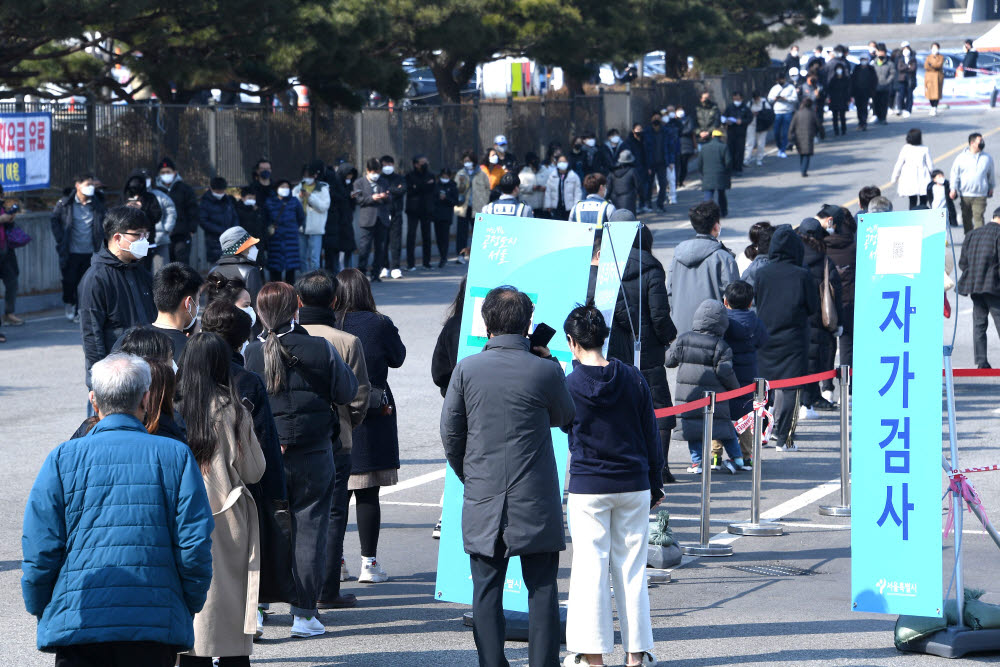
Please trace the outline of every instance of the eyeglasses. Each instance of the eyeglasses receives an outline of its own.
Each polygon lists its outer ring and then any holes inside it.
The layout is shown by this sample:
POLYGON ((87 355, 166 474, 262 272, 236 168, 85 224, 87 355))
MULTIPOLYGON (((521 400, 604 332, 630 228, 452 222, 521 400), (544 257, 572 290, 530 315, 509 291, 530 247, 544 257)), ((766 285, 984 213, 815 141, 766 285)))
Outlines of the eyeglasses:
POLYGON ((137 232, 127 231, 120 233, 124 236, 133 236, 138 238, 136 239, 147 239, 149 234, 147 231, 137 232))

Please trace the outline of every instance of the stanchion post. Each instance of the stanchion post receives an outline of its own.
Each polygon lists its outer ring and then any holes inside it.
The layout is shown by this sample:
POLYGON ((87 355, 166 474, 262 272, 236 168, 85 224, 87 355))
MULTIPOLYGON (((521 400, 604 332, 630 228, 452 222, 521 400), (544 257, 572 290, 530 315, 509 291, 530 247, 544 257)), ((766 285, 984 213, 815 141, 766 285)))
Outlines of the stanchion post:
POLYGON ((841 450, 840 454, 841 460, 841 501, 840 505, 821 505, 818 511, 820 515, 828 516, 851 517, 850 484, 850 447, 851 443, 850 426, 851 367, 844 365, 839 367, 840 389, 840 403, 841 429, 840 438, 841 450))
POLYGON ((731 545, 710 545, 710 495, 711 473, 711 449, 713 437, 713 423, 715 407, 715 392, 705 392, 705 396, 708 400, 708 405, 703 408, 703 427, 702 450, 701 511, 700 540, 699 544, 682 546, 682 554, 696 556, 729 556, 734 554, 731 545))
POLYGON ((750 521, 730 524, 727 531, 732 534, 751 536, 778 536, 783 534, 783 525, 770 521, 760 522, 761 458, 763 431, 763 416, 761 411, 756 409, 756 405, 763 405, 767 399, 766 381, 761 378, 755 378, 753 425, 753 447, 751 511, 750 521))

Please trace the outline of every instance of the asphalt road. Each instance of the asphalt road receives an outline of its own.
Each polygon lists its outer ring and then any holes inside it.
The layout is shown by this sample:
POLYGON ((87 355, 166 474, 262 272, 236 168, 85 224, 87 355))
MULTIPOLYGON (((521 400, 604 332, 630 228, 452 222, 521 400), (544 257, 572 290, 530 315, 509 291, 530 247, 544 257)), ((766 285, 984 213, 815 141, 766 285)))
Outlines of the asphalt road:
MULTIPOLYGON (((839 419, 835 413, 799 426, 799 454, 764 453, 762 509, 786 524, 786 536, 734 539, 735 556, 725 559, 690 559, 673 573, 673 583, 650 588, 658 658, 676 665, 908 665, 945 664, 941 659, 898 653, 891 642, 894 617, 850 612, 850 521, 817 515, 818 504, 835 502, 839 469, 839 419), (764 576, 733 569, 733 565, 780 564, 808 570, 805 576, 764 576)), ((317 639, 290 639, 288 607, 277 604, 252 663, 289 667, 314 665, 475 665, 476 656, 471 632, 460 623, 465 606, 433 602, 437 544, 429 534, 439 514, 444 460, 438 435, 440 395, 430 381, 430 356, 447 306, 454 295, 463 267, 451 264, 446 269, 375 286, 378 306, 399 325, 409 359, 390 379, 398 402, 403 485, 385 490, 379 559, 393 579, 371 587, 348 582, 344 589, 359 596, 358 608, 324 613, 328 634, 317 639)), ((51 665, 52 657, 35 651, 35 622, 24 610, 19 592, 21 519, 27 494, 45 454, 74 431, 84 415, 85 393, 79 331, 56 312, 33 314, 24 328, 4 328, 10 341, 0 349, 0 438, 5 452, 0 478, 9 509, 0 516, 0 657, 6 665, 51 665)), ((947 169, 971 130, 1000 134, 1000 115, 987 111, 947 112, 936 118, 891 119, 891 126, 858 132, 851 121, 848 137, 819 143, 809 178, 799 176, 796 156, 783 160, 772 157, 735 180, 722 238, 731 248, 743 250, 749 225, 758 220, 796 224, 826 203, 847 204, 855 211, 858 188, 887 182, 907 128, 920 127, 933 156, 947 169)), ((999 432, 996 382, 960 380, 956 385, 962 465, 998 463, 997 439, 999 432)), ((967 585, 987 588, 987 600, 1000 601, 995 578, 1000 554, 979 526, 967 519, 965 555, 967 585)), ((713 534, 748 515, 750 476, 715 476, 712 494, 713 534)), ((668 487, 666 502, 677 537, 683 542, 696 540, 700 489, 694 476, 680 473, 681 483, 668 487)), ((667 214, 647 219, 655 233, 657 255, 667 264, 676 244, 692 235, 685 213, 702 193, 686 189, 667 214)), ((959 321, 954 365, 967 368, 972 362, 970 303, 962 298, 955 308, 959 321)), ((985 473, 973 479, 989 511, 1000 502, 1000 473, 985 473)), ((347 563, 356 576, 360 558, 353 523, 346 540, 347 563)), ((513 665, 527 665, 525 645, 510 643, 507 651, 513 665)), ((686 447, 673 446, 669 460, 675 472, 686 466, 686 447)), ((569 552, 562 557, 560 589, 567 593, 569 552)), ((1000 341, 991 329, 990 348, 1000 363, 1000 341)), ((606 657, 609 665, 624 663, 620 653, 606 657)), ((946 569, 952 557, 950 544, 945 549, 946 569)), ((897 209, 906 205, 889 190, 897 209)), ((987 133, 987 151, 992 153, 993 135, 987 133)))

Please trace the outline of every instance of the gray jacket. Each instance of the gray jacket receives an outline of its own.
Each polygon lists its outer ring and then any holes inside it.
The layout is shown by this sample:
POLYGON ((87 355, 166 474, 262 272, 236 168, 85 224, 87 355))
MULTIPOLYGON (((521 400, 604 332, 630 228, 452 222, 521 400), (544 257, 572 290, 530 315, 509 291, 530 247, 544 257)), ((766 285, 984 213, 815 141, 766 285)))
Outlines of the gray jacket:
POLYGON ((879 64, 877 60, 871 63, 876 72, 877 91, 883 91, 891 90, 896 78, 896 68, 891 59, 887 58, 883 63, 879 64))
POLYGON ((464 546, 466 553, 491 556, 502 531, 507 556, 563 551, 565 546, 561 499, 550 429, 571 424, 576 412, 561 365, 531 355, 527 338, 516 335, 500 335, 489 340, 482 352, 459 361, 453 372, 442 410, 440 432, 448 463, 465 485, 462 524, 464 546))
POLYGON ((671 265, 667 287, 672 316, 678 335, 691 330, 695 312, 702 302, 708 299, 716 300, 721 302, 726 285, 740 277, 734 255, 717 239, 709 235, 698 234, 695 238, 682 242, 676 247, 671 265))
POLYGON ((995 179, 994 164, 992 158, 984 152, 972 153, 967 147, 955 160, 952 166, 949 179, 952 190, 969 197, 986 197, 995 186, 995 179))

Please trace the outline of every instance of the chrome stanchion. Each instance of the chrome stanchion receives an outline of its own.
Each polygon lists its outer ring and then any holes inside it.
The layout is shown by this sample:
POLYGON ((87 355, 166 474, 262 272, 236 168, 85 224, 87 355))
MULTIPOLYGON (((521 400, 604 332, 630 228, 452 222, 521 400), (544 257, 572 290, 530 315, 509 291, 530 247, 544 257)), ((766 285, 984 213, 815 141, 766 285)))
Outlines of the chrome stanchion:
MULTIPOLYGON (((761 455, 763 432, 763 415, 755 406, 753 424, 753 448, 751 514, 750 521, 730 524, 727 531, 732 534, 750 536, 778 536, 783 534, 783 527, 781 523, 760 520, 761 455)), ((758 405, 765 403, 767 398, 766 381, 761 378, 757 378, 754 396, 754 403, 758 405)))
POLYGON ((701 489, 701 512, 700 543, 682 546, 683 555, 700 556, 729 556, 734 554, 731 545, 710 545, 710 494, 711 472, 711 449, 713 437, 713 423, 715 407, 715 392, 705 392, 705 397, 709 399, 709 403, 703 410, 702 470, 701 489))
POLYGON ((828 516, 851 517, 850 476, 850 447, 851 443, 850 428, 850 404, 851 370, 849 366, 842 365, 839 370, 840 386, 841 440, 841 501, 840 505, 828 505, 820 506, 818 511, 820 515, 828 516))

